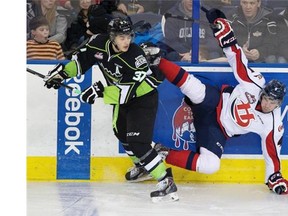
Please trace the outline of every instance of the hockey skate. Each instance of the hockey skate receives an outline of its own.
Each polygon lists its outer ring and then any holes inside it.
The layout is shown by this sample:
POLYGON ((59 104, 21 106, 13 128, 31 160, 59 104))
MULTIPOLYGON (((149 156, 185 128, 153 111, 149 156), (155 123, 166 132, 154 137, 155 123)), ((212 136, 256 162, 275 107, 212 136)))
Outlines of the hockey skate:
POLYGON ((160 156, 164 162, 164 160, 165 160, 169 153, 170 148, 167 147, 162 145, 161 143, 155 143, 154 148, 160 156))
POLYGON ((149 173, 144 167, 145 166, 138 166, 136 165, 128 169, 127 173, 125 175, 126 180, 129 182, 138 182, 145 181, 151 179, 152 179, 152 177, 149 173))
POLYGON ((167 172, 167 174, 165 178, 158 183, 156 187, 158 188, 158 190, 151 192, 150 196, 152 200, 152 202, 156 203, 161 202, 176 201, 180 200, 179 199, 177 192, 177 187, 173 179, 171 167, 166 170, 167 172))

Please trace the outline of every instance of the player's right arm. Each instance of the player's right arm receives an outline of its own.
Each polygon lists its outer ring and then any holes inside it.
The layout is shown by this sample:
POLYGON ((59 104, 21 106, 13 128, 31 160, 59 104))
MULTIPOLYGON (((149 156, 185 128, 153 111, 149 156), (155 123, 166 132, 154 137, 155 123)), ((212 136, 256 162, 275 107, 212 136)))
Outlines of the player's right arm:
POLYGON ((248 67, 248 61, 241 47, 237 44, 237 40, 235 36, 232 28, 229 21, 226 18, 225 14, 221 11, 217 9, 211 9, 210 11, 206 10, 206 16, 212 27, 213 32, 214 36, 217 40, 219 45, 223 50, 227 58, 229 63, 233 70, 234 75, 238 82, 245 85, 249 84, 253 84, 261 88, 265 85, 265 80, 263 76, 258 72, 253 71, 252 69, 248 67))

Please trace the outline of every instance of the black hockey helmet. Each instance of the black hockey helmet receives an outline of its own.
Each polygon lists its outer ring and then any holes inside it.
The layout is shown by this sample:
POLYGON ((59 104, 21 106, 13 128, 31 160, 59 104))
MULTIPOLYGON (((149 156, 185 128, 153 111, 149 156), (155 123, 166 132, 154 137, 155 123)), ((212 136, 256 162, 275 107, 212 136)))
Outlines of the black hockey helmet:
POLYGON ((132 25, 130 21, 124 18, 118 17, 111 20, 108 25, 108 34, 109 34, 112 41, 114 40, 115 36, 122 34, 124 34, 134 36, 134 32, 132 28, 132 25))
POLYGON ((266 86, 262 89, 261 94, 261 98, 264 95, 272 99, 273 100, 279 100, 279 104, 281 104, 283 100, 286 93, 286 86, 281 82, 277 80, 274 79, 270 81, 266 84, 266 86))

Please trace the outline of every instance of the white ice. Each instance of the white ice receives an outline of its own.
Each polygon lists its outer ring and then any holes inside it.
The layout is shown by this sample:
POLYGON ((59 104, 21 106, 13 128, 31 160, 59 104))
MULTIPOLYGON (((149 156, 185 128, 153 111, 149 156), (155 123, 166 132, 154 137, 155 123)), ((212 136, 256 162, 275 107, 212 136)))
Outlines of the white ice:
POLYGON ((262 184, 239 184, 177 183, 178 189, 178 193, 180 200, 176 202, 156 203, 152 203, 149 196, 150 192, 154 190, 156 183, 152 181, 144 183, 130 183, 124 182, 110 183, 88 182, 27 182, 27 216, 173 216, 204 216, 209 215, 218 216, 269 216, 288 216, 288 195, 278 195, 271 192, 262 184))

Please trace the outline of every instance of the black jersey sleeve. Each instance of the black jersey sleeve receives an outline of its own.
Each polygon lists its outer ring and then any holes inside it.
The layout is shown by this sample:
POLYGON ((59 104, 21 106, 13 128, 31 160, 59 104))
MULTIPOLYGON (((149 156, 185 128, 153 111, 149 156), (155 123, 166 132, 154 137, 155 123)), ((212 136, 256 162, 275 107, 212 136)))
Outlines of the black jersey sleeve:
MULTIPOLYGON (((85 46, 80 49, 79 50, 78 52, 73 55, 72 60, 74 60, 75 61, 77 66, 78 74, 85 74, 87 70, 88 70, 94 65, 98 63, 97 58, 95 58, 95 54, 97 53, 97 50, 101 50, 103 48, 97 44, 99 44, 102 45, 102 40, 99 40, 100 37, 101 38, 101 35, 93 35, 85 46), (93 48, 93 49, 91 48, 92 46, 93 48)), ((105 41, 103 41, 104 45, 105 43, 105 41)))

